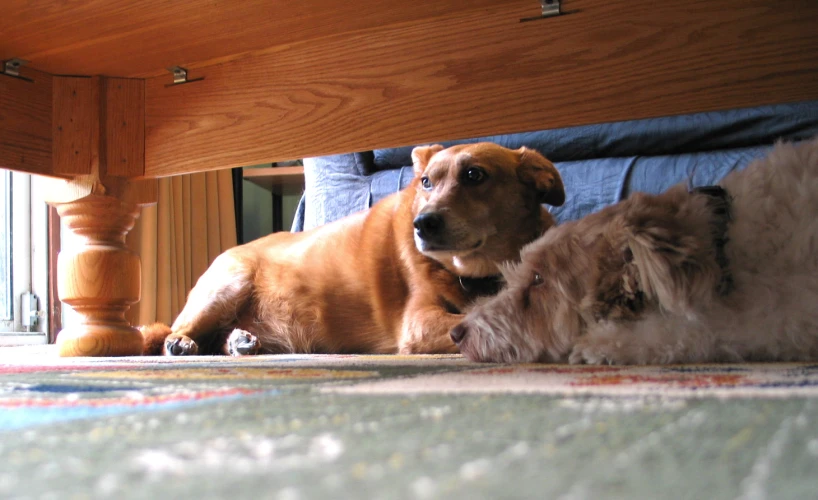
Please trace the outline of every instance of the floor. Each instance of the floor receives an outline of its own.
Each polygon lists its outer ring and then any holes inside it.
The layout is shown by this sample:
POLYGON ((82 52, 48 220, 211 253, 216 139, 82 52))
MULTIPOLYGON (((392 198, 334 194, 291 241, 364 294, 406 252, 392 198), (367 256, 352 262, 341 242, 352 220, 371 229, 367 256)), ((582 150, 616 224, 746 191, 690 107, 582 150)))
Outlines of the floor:
POLYGON ((818 483, 818 365, 794 364, 620 368, 569 367, 557 365, 474 365, 457 356, 327 356, 195 357, 182 360, 163 358, 58 358, 51 347, 0 348, 0 498, 385 498, 572 498, 815 499, 818 483))

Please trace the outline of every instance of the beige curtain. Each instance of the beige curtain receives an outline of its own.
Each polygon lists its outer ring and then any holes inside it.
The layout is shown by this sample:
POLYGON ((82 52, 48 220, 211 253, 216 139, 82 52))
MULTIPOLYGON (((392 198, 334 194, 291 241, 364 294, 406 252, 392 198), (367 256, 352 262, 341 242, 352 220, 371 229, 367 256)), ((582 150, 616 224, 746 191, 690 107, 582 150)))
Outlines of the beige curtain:
POLYGON ((159 199, 156 205, 144 208, 134 228, 128 235, 128 245, 142 258, 142 280, 141 301, 129 310, 128 318, 132 325, 148 324, 156 321, 171 324, 185 303, 187 295, 198 279, 218 255, 237 244, 231 170, 224 170, 175 176, 159 180, 159 199))

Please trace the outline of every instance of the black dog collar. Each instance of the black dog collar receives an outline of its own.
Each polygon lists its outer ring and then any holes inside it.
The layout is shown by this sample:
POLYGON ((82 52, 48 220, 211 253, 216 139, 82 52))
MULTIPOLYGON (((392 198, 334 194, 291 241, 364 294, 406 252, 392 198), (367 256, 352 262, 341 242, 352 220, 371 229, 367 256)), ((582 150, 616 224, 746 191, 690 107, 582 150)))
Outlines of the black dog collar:
POLYGON ((713 238, 716 251, 716 260, 722 271, 722 276, 721 280, 717 286, 717 290, 720 295, 726 295, 732 290, 734 284, 732 275, 729 268, 729 262, 725 251, 725 247, 729 239, 727 235, 728 228, 732 219, 731 210, 732 199, 724 188, 720 186, 703 186, 689 190, 694 194, 702 194, 706 195, 710 198, 708 204, 711 208, 715 217, 712 223, 713 238))
POLYGON ((478 277, 466 277, 462 276, 458 277, 460 285, 469 297, 488 296, 496 295, 501 290, 503 283, 502 275, 494 275, 496 276, 478 277))

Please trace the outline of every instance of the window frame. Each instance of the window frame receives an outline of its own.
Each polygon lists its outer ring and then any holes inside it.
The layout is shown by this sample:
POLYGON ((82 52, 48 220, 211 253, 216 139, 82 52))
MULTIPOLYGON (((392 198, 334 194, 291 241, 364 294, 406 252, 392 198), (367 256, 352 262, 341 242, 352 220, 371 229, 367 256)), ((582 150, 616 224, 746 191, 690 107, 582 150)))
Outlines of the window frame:
POLYGON ((0 345, 43 344, 48 342, 48 331, 49 319, 47 315, 49 299, 49 267, 48 208, 44 199, 45 188, 40 184, 45 181, 39 177, 24 173, 2 170, 0 174, 6 180, 0 188, 4 189, 8 203, 0 209, 10 210, 12 216, 6 218, 9 226, 7 234, 11 240, 8 247, 11 251, 7 259, 10 263, 11 280, 6 280, 7 287, 0 287, 0 293, 11 293, 11 318, 7 317, 7 311, 0 311, 0 345), (22 297, 25 292, 32 292, 37 298, 36 324, 31 327, 23 326, 22 297))

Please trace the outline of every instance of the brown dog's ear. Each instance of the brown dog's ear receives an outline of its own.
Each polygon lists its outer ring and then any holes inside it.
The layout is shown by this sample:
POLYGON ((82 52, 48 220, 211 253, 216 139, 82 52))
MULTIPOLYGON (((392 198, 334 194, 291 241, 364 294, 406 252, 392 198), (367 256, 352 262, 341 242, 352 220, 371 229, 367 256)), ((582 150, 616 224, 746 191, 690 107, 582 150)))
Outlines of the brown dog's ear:
POLYGON ((540 202, 555 206, 561 206, 565 201, 565 193, 563 183, 559 173, 552 163, 536 151, 522 146, 517 152, 520 156, 519 165, 517 170, 519 179, 525 183, 534 186, 538 193, 538 198, 540 202))
POLYGON ((444 149, 442 145, 436 144, 435 145, 415 147, 412 151, 411 155, 413 162, 413 169, 416 176, 418 176, 422 174, 432 156, 438 152, 444 149))

